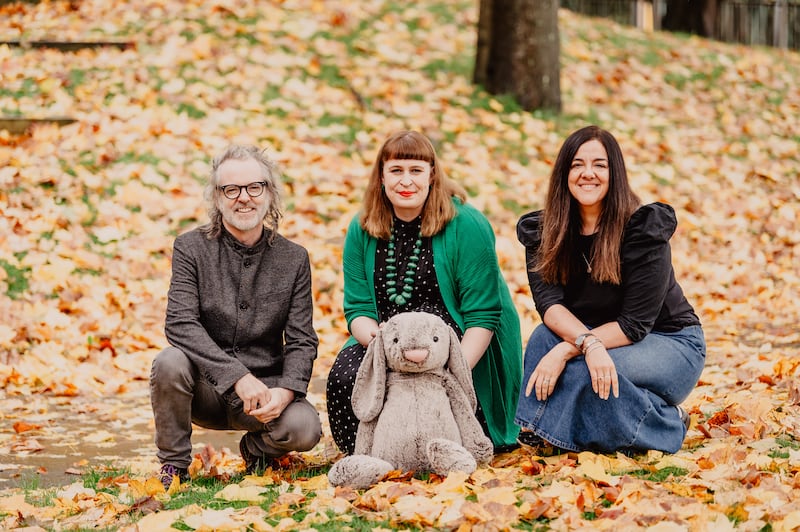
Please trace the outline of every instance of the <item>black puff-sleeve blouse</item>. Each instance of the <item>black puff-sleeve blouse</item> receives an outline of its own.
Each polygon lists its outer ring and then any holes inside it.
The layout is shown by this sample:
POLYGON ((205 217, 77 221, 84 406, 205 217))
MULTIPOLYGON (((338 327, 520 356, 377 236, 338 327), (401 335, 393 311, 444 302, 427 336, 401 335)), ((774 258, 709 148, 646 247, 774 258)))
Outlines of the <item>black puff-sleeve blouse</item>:
POLYGON ((526 249, 529 282, 537 312, 542 318, 551 305, 562 304, 590 328, 616 320, 624 334, 634 343, 652 331, 673 332, 691 325, 700 325, 700 321, 676 280, 672 265, 669 241, 678 224, 673 208, 663 203, 652 203, 641 207, 634 213, 625 228, 621 250, 621 284, 597 283, 590 278, 586 264, 595 235, 580 236, 573 256, 575 273, 565 285, 545 283, 539 274, 530 270, 536 263, 541 237, 542 211, 531 212, 521 217, 517 225, 517 237, 526 249))

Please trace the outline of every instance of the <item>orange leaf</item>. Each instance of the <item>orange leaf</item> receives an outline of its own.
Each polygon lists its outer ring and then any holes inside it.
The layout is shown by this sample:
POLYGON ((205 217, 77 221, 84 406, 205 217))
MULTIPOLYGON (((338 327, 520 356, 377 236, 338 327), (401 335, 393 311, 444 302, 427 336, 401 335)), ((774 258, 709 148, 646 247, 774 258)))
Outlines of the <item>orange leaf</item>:
POLYGON ((717 465, 706 457, 701 457, 697 462, 697 463, 700 468, 705 470, 712 469, 717 465))
POLYGON ((521 463, 520 467, 522 471, 526 474, 531 475, 538 475, 542 473, 545 467, 540 463, 536 461, 526 460, 521 463))
POLYGON ((758 377, 759 382, 761 382, 769 385, 772 386, 775 384, 774 381, 771 376, 763 375, 758 377))
POLYGON ((707 424, 713 426, 719 426, 724 425, 730 423, 730 419, 727 410, 723 410, 716 413, 708 419, 707 424))
POLYGON ((106 349, 110 350, 112 357, 116 357, 117 353, 114 347, 111 342, 111 338, 107 337, 100 338, 96 348, 101 351, 106 349))
POLYGON ((43 426, 41 425, 27 423, 22 421, 14 423, 13 427, 16 433, 21 433, 39 429, 43 426))

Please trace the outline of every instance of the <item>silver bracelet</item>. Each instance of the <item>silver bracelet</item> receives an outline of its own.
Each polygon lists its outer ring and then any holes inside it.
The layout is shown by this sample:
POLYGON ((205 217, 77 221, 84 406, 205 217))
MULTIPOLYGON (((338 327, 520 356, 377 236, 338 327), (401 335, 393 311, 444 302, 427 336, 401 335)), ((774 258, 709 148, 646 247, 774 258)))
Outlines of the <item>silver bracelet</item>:
POLYGON ((602 342, 599 338, 595 337, 593 337, 593 338, 589 340, 583 350, 583 354, 587 354, 589 350, 589 348, 597 344, 600 344, 600 346, 603 346, 602 342))

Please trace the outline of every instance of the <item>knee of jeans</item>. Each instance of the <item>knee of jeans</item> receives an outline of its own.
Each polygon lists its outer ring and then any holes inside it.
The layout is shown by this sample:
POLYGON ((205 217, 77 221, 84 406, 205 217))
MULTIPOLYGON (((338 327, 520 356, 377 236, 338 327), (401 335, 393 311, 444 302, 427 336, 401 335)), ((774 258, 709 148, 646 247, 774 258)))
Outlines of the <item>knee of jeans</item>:
POLYGON ((191 375, 191 363, 184 353, 180 350, 174 347, 167 347, 156 356, 153 361, 151 371, 151 381, 163 380, 168 382, 178 380, 184 380, 191 375))
POLYGON ((321 424, 318 413, 310 404, 305 408, 293 408, 290 412, 286 412, 275 429, 270 433, 270 437, 277 443, 283 443, 298 451, 306 451, 311 449, 318 443, 322 435, 321 424))

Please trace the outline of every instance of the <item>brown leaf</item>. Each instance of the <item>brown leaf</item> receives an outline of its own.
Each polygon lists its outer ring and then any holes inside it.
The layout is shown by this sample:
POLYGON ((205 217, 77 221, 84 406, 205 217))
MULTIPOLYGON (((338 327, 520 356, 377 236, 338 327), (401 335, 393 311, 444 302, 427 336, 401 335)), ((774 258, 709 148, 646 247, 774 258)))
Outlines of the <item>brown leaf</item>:
POLYGON ((796 406, 800 405, 800 382, 797 378, 792 378, 789 383, 789 405, 796 406))
POLYGON ((337 486, 334 490, 334 497, 341 498, 351 502, 355 500, 359 497, 358 493, 353 489, 349 487, 343 486, 337 486))
POLYGON ((148 514, 160 511, 164 509, 164 504, 157 499, 151 496, 147 496, 138 500, 130 507, 129 512, 140 512, 144 514, 148 514))

